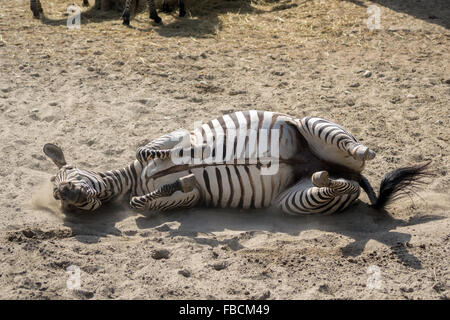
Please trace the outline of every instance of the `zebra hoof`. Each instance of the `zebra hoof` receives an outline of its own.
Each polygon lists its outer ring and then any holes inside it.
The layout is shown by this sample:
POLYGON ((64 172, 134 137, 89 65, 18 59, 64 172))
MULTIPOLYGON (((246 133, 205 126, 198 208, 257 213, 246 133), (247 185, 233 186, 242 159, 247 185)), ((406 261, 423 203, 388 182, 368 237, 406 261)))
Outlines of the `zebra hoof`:
POLYGON ((38 11, 33 11, 33 18, 38 19, 40 18, 40 12, 38 11))
POLYGON ((317 172, 312 175, 312 183, 317 187, 327 187, 329 184, 329 175, 327 171, 319 171, 321 172, 317 172))
POLYGON ((371 160, 376 157, 374 156, 376 155, 375 152, 364 146, 362 146, 358 148, 354 154, 354 159, 362 161, 371 160))
POLYGON ((183 193, 187 193, 192 191, 194 190, 196 181, 195 176, 194 174, 190 174, 190 175, 180 178, 179 179, 181 185, 181 189, 183 193))
POLYGON ((122 15, 122 17, 121 17, 123 20, 123 25, 125 25, 129 26, 130 22, 130 13, 127 11, 125 11, 122 15))
POLYGON ((159 24, 160 22, 161 24, 162 19, 158 16, 154 17, 150 16, 150 19, 154 20, 155 22, 159 24))

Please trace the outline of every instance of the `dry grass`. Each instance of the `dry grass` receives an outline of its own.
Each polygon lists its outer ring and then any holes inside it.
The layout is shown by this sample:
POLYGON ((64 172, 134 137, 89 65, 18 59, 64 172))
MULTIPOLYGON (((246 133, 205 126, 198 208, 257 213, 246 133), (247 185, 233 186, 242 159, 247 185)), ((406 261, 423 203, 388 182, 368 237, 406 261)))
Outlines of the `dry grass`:
MULTIPOLYGON (((198 0, 193 6, 188 4, 188 19, 179 19, 175 11, 170 14, 159 13, 165 24, 160 27, 149 20, 145 1, 141 1, 141 9, 132 22, 132 27, 126 29, 121 23, 119 11, 101 12, 92 8, 82 8, 82 30, 69 32, 66 27, 67 15, 65 11, 68 5, 67 1, 42 0, 46 17, 41 21, 32 19, 27 4, 27 0, 22 0, 23 6, 17 20, 21 24, 11 26, 21 31, 21 35, 29 41, 46 41, 46 37, 58 32, 68 33, 68 38, 76 37, 76 32, 85 34, 92 38, 105 36, 106 31, 109 39, 120 42, 146 43, 150 38, 159 45, 166 46, 172 41, 188 39, 210 38, 222 41, 245 41, 260 46, 276 46, 280 43, 288 43, 292 46, 301 45, 312 39, 318 39, 325 42, 348 45, 355 44, 362 46, 373 38, 382 38, 389 32, 388 28, 373 32, 366 27, 368 1, 360 4, 350 1, 334 0, 326 1, 322 0, 244 1, 198 0)), ((397 28, 404 15, 383 7, 382 16, 382 24, 396 31, 396 36, 401 38, 404 31, 401 27, 397 28)), ((0 18, 5 40, 7 41, 9 21, 0 18)), ((445 39, 445 34, 439 31, 431 34, 428 32, 426 36, 435 39, 445 39)), ((4 10, 7 16, 11 10, 16 16, 15 3, 7 3, 4 10)), ((421 32, 421 26, 419 22, 415 32, 421 32)))

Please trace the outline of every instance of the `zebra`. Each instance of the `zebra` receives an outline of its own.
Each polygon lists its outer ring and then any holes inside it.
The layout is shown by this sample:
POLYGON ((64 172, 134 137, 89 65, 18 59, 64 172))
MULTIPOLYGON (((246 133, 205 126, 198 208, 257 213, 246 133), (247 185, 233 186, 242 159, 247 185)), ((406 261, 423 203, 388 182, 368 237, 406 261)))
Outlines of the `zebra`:
POLYGON ((344 210, 359 197, 361 188, 367 193, 372 207, 382 211, 388 203, 405 194, 431 174, 427 170, 429 162, 396 169, 386 174, 381 183, 378 198, 366 177, 361 174, 366 162, 375 158, 375 152, 362 144, 341 126, 325 119, 314 117, 297 118, 276 112, 250 110, 228 114, 198 126, 191 132, 180 129, 164 135, 137 149, 136 158, 130 165, 120 169, 103 172, 97 172, 79 169, 67 163, 61 148, 50 143, 44 145, 43 151, 60 170, 52 177, 54 198, 62 201, 63 207, 76 208, 91 211, 98 209, 102 204, 130 193, 130 206, 137 210, 161 211, 202 206, 243 209, 276 207, 289 214, 329 214, 344 210))
MULTIPOLYGON (((158 16, 155 5, 154 0, 147 0, 149 9, 149 18, 153 20, 157 23, 161 23, 162 19, 158 16)), ((124 26, 130 24, 130 8, 133 0, 126 0, 124 10, 122 16, 124 26)), ((186 13, 185 5, 183 0, 178 0, 179 12, 179 17, 185 17, 186 13)), ((169 12, 171 11, 167 0, 163 0, 162 5, 162 12, 169 12)), ((139 0, 136 0, 134 10, 134 14, 136 14, 137 9, 139 5, 139 0)))
MULTIPOLYGON (((40 2, 40 0, 30 0, 30 8, 33 14, 34 18, 38 19, 43 12, 42 6, 40 2)), ((86 7, 89 6, 89 1, 87 0, 83 0, 82 5, 86 7)))

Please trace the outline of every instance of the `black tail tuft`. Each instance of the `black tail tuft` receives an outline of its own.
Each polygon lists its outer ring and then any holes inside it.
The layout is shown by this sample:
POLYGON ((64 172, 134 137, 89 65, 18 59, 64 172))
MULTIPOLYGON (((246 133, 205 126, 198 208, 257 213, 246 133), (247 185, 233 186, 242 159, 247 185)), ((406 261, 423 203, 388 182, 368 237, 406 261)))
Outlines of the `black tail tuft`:
POLYGON ((379 194, 377 199, 372 188, 366 178, 362 176, 360 184, 369 196, 370 201, 373 208, 380 210, 393 201, 405 196, 410 195, 415 193, 415 190, 419 185, 424 184, 423 178, 433 176, 433 173, 427 170, 431 161, 429 161, 424 163, 396 169, 386 174, 381 182, 379 194))

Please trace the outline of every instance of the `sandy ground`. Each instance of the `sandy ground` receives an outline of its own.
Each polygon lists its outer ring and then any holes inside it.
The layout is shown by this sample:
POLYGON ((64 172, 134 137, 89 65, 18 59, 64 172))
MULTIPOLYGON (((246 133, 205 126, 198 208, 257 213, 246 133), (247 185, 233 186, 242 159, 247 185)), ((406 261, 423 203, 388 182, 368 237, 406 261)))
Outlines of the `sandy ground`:
POLYGON ((143 11, 132 21, 132 28, 122 27, 118 12, 101 13, 84 7, 80 30, 67 30, 64 13, 70 1, 41 0, 47 15, 42 21, 32 19, 27 0, 7 0, 0 4, 0 149, 0 299, 106 299, 110 298, 195 299, 448 299, 450 295, 449 131, 450 109, 450 14, 448 1, 266 1, 199 1, 182 20, 174 14, 161 14, 165 24, 156 26, 143 11), (376 188, 385 172, 401 166, 430 159, 436 175, 415 198, 398 201, 382 214, 367 207, 367 197, 343 213, 326 217, 291 217, 272 210, 243 212, 239 211, 200 209, 162 214, 139 214, 120 203, 108 205, 94 214, 64 214, 50 195, 49 180, 56 167, 42 154, 43 143, 52 142, 63 147, 68 161, 82 168, 101 170, 123 167, 133 160, 136 147, 166 132, 182 127, 192 130, 195 120, 208 120, 228 112, 251 109, 273 110, 302 117, 306 115, 320 116, 343 125, 378 154, 366 167, 365 174, 376 188), (371 31, 366 27, 367 6, 376 4, 381 10, 381 30, 371 31), (69 266, 80 268, 80 289, 68 289, 69 266))

